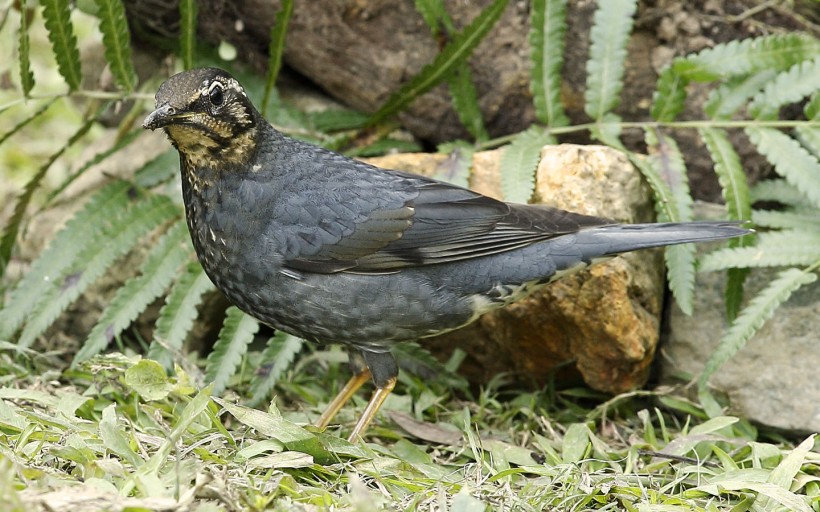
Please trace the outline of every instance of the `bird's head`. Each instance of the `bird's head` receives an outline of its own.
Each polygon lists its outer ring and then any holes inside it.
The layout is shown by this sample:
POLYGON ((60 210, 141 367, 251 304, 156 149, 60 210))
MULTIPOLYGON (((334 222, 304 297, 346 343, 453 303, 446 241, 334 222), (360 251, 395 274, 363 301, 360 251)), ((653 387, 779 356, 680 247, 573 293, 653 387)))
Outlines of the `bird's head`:
POLYGON ((143 121, 143 127, 151 130, 163 128, 175 146, 190 165, 196 168, 245 163, 252 153, 260 114, 256 111, 239 82, 223 70, 216 68, 199 68, 176 74, 165 81, 160 87, 156 95, 156 109, 143 121))

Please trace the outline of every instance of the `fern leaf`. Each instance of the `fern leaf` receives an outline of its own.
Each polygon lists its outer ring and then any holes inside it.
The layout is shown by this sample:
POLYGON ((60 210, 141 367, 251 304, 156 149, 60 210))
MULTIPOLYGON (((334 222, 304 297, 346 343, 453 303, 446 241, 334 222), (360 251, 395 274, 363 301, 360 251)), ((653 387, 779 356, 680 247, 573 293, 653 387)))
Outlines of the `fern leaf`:
POLYGON ((469 66, 465 65, 454 69, 453 73, 448 80, 448 84, 453 106, 462 124, 476 141, 483 141, 489 138, 484 122, 478 99, 478 95, 469 66))
POLYGON ((760 153, 766 157, 774 166, 778 174, 782 176, 790 183, 804 192, 816 207, 820 207, 820 164, 817 158, 812 155, 794 139, 775 129, 755 127, 750 127, 745 130, 750 139, 760 153))
POLYGON ((708 382, 711 376, 726 362, 732 358, 763 325, 766 321, 772 317, 779 306, 787 300, 798 288, 817 281, 817 274, 798 269, 791 268, 783 271, 742 310, 721 340, 717 348, 713 351, 700 376, 698 382, 700 393, 708 394, 708 382))
POLYGON ((633 0, 600 0, 594 16, 593 25, 590 32, 590 56, 586 64, 587 77, 585 99, 585 111, 592 119, 600 120, 618 105, 620 92, 623 86, 623 76, 625 68, 626 48, 632 28, 637 1, 633 0))
POLYGON ((97 15, 100 19, 100 29, 103 35, 104 54, 116 83, 126 92, 132 92, 137 82, 137 76, 133 64, 131 53, 131 41, 124 7, 121 0, 95 0, 97 8, 97 15))
POLYGON ((136 140, 145 131, 140 128, 129 132, 119 139, 109 148, 98 153, 79 167, 76 171, 72 172, 62 183, 49 193, 41 209, 48 205, 57 197, 72 183, 90 168, 97 165, 118 152, 136 140))
POLYGON ((54 98, 44 103, 36 112, 35 112, 18 123, 11 129, 0 137, 0 146, 10 137, 21 130, 30 123, 45 113, 59 98, 54 98))
POLYGON ((641 172, 653 191, 653 195, 655 199, 655 208, 659 222, 672 222, 676 221, 680 210, 675 203, 675 197, 664 180, 645 158, 630 151, 625 151, 630 160, 641 172))
POLYGON ((225 389, 231 376, 233 376, 241 360, 247 352, 247 347, 260 327, 257 321, 234 306, 227 309, 225 319, 213 349, 207 358, 206 371, 206 380, 213 385, 213 394, 219 394, 225 389))
POLYGON ((22 193, 18 198, 13 212, 0 241, 0 277, 5 272, 5 268, 10 258, 13 247, 27 208, 35 192, 46 175, 52 164, 69 148, 82 138, 90 129, 96 121, 96 115, 83 124, 58 151, 53 154, 49 159, 26 184, 22 193))
POLYGON ((531 87, 537 120, 549 127, 564 126, 570 123, 563 109, 560 93, 562 80, 561 71, 563 64, 564 43, 566 30, 566 0, 534 0, 531 6, 531 28, 529 33, 532 67, 531 78, 531 87))
POLYGON ((756 246, 749 247, 725 248, 711 252, 703 256, 700 262, 699 270, 704 271, 721 270, 734 267, 767 267, 809 265, 820 258, 820 232, 811 230, 784 230, 780 231, 758 233, 756 246))
POLYGON ((752 219, 755 225, 764 227, 786 229, 794 229, 820 232, 820 215, 817 210, 799 211, 757 210, 752 210, 752 219))
POLYGON ((415 10, 421 15, 434 37, 436 37, 441 33, 442 25, 446 23, 449 19, 442 0, 414 0, 415 10))
POLYGON ((35 84, 35 80, 33 72, 31 68, 30 53, 29 22, 29 17, 33 10, 28 9, 23 6, 20 10, 21 23, 20 25, 18 43, 18 55, 20 70, 20 75, 21 87, 24 97, 28 98, 35 84))
POLYGON ((730 119, 736 112, 747 104, 749 100, 777 75, 776 71, 767 69, 752 74, 732 78, 711 92, 704 106, 705 113, 713 119, 730 119))
MULTIPOLYGON (((692 219, 692 199, 690 194, 686 169, 681 153, 674 139, 666 137, 658 130, 646 130, 646 139, 649 155, 649 164, 663 180, 674 198, 673 206, 676 210, 676 221, 688 221, 692 219)), ((664 253, 668 274, 669 285, 681 310, 688 315, 692 314, 695 279, 695 247, 691 244, 666 247, 664 253)))
POLYGON ((68 85, 71 92, 80 89, 82 80, 80 56, 70 17, 69 0, 39 0, 43 8, 43 16, 59 71, 68 85))
POLYGON ((807 125, 802 125, 795 128, 795 135, 802 145, 816 158, 820 158, 820 127, 806 124, 807 125))
POLYGON ((181 221, 174 224, 159 240, 152 248, 140 268, 140 274, 127 280, 124 285, 117 290, 116 294, 104 311, 83 345, 74 358, 74 365, 101 352, 125 329, 136 319, 141 312, 167 288, 176 276, 178 270, 190 253, 189 247, 183 243, 187 238, 187 226, 181 221))
POLYGON ((371 116, 369 124, 373 125, 396 113, 414 99, 426 92, 446 78, 455 67, 462 64, 472 52, 501 16, 509 0, 494 0, 494 2, 483 11, 440 52, 432 62, 424 67, 418 74, 395 93, 371 116))
POLYGON ((780 108, 784 105, 797 102, 817 91, 820 80, 820 56, 794 65, 789 69, 776 76, 774 80, 770 81, 762 91, 756 95, 749 105, 748 110, 751 116, 757 119, 776 119, 780 108))
POLYGON ((811 202, 800 190, 783 179, 760 180, 750 189, 751 201, 752 203, 760 201, 775 201, 787 205, 798 207, 810 206, 811 202))
POLYGON ((505 148, 501 158, 500 167, 502 191, 505 200, 513 202, 526 203, 531 199, 534 190, 535 180, 535 172, 540 159, 541 151, 544 146, 553 142, 553 138, 542 128, 534 126, 520 133, 513 139, 512 143, 505 148))
POLYGON ((39 301, 21 333, 18 346, 27 347, 53 323, 62 311, 66 308, 117 259, 139 242, 140 238, 163 223, 179 215, 179 208, 166 196, 150 196, 144 200, 138 202, 125 212, 121 212, 108 220, 106 228, 94 238, 93 243, 87 246, 77 255, 74 263, 51 285, 43 296, 39 297, 39 301))
POLYGON ((447 383, 449 387, 461 388, 462 389, 466 387, 467 383, 465 379, 450 369, 430 353, 426 348, 415 342, 403 343, 395 346, 393 351, 397 358, 401 363, 401 367, 407 369, 416 375, 421 376, 430 375, 430 378, 444 379, 447 383))
POLYGON ((128 192, 130 185, 124 181, 116 181, 107 185, 97 192, 79 212, 56 234, 47 247, 32 264, 11 293, 4 309, 0 310, 0 339, 9 339, 19 328, 42 297, 67 270, 75 261, 80 252, 89 245, 97 234, 96 223, 112 218, 117 211, 124 210, 128 202, 128 192))
POLYGON ((729 141, 725 131, 714 128, 701 128, 699 133, 707 148, 714 163, 714 169, 721 185, 722 194, 727 206, 727 210, 730 220, 751 220, 751 200, 747 180, 739 157, 729 141))
POLYGON ((260 356, 257 373, 250 387, 251 398, 249 402, 249 406, 257 406, 267 399, 276 383, 293 362, 296 356, 301 350, 304 344, 302 339, 283 332, 277 332, 275 336, 270 338, 265 349, 260 356))
POLYGON ((786 69, 799 62, 813 58, 820 52, 820 41, 808 35, 795 33, 760 37, 720 44, 704 50, 693 56, 674 60, 673 65, 674 72, 687 80, 700 81, 708 81, 740 75, 744 75, 768 69, 779 71, 786 69))
POLYGON ((180 350, 198 315, 197 306, 201 303, 202 294, 216 289, 198 262, 191 262, 182 275, 173 285, 159 313, 154 332, 154 339, 150 346, 146 357, 160 362, 167 370, 173 367, 172 354, 180 350))
MULTIPOLYGON (((750 220, 751 203, 747 180, 738 156, 723 130, 711 128, 702 128, 699 133, 707 148, 714 163, 714 169, 721 185, 721 191, 726 204, 729 218, 735 220, 750 220)), ((725 293, 725 301, 728 320, 734 320, 741 306, 744 294, 743 287, 748 272, 744 269, 730 268, 727 277, 725 293)), ((752 237, 741 237, 729 241, 729 247, 742 247, 750 244, 752 237)), ((727 100, 715 106, 719 110, 726 109, 731 102, 727 100)))
POLYGON ((180 20, 179 24, 180 28, 179 44, 180 48, 180 54, 183 64, 185 70, 190 69, 194 67, 194 57, 196 53, 196 43, 198 4, 197 0, 180 0, 179 5, 180 20))
POLYGON ((683 111, 686 95, 685 89, 689 82, 675 72, 671 65, 661 71, 653 96, 653 104, 650 112, 653 119, 660 122, 672 122, 683 111))
POLYGON ((267 111, 270 94, 273 89, 281 68, 282 58, 284 52, 287 29, 293 10, 293 0, 282 0, 281 5, 281 9, 277 12, 270 35, 268 69, 265 88, 262 105, 262 113, 267 111))

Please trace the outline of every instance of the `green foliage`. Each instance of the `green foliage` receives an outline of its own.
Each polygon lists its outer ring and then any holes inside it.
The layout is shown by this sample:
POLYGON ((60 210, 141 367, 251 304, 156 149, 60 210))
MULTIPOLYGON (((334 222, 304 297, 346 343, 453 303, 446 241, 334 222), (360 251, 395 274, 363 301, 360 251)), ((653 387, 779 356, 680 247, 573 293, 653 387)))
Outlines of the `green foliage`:
POLYGON ((287 27, 293 11, 293 0, 283 0, 280 11, 276 15, 274 23, 271 29, 270 38, 270 43, 268 49, 269 56, 268 65, 268 69, 264 94, 262 102, 262 112, 266 112, 271 93, 278 76, 281 67, 282 59, 285 47, 285 38, 287 31, 287 27))
POLYGON ((405 84, 386 101, 370 118, 370 124, 375 124, 395 114, 420 95, 429 90, 451 74, 456 67, 462 65, 487 33, 501 16, 507 4, 507 0, 494 0, 494 2, 483 11, 463 30, 454 36, 450 43, 437 55, 433 62, 427 65, 412 79, 405 84))
POLYGON ((590 34, 590 57, 586 63, 587 78, 585 98, 585 111, 592 119, 600 121, 619 104, 619 95, 623 86, 624 62, 627 54, 626 48, 633 24, 633 17, 638 3, 634 0, 600 0, 598 4, 590 34))
POLYGON ((198 4, 198 0, 180 0, 179 4, 180 22, 180 31, 179 42, 180 56, 184 69, 190 69, 194 67, 194 58, 196 51, 196 43, 198 4))
POLYGON ((206 366, 206 379, 213 385, 215 394, 221 393, 226 387, 231 376, 233 376, 241 360, 246 354, 248 345, 259 328, 258 321, 247 315, 237 308, 233 306, 227 310, 224 323, 213 349, 209 355, 206 366))
POLYGON ((82 80, 80 57, 76 39, 70 17, 69 0, 39 0, 43 8, 43 15, 48 34, 60 73, 72 91, 80 89, 82 80))
POLYGON ((29 17, 34 11, 22 7, 20 14, 21 21, 19 30, 18 47, 18 57, 19 61, 21 86, 24 97, 28 97, 35 84, 34 72, 31 70, 30 53, 29 22, 29 17))
POLYGON ((517 135, 502 154, 500 168, 503 197, 508 201, 526 203, 532 198, 535 182, 534 173, 540 159, 540 154, 544 145, 548 144, 553 140, 547 131, 534 125, 529 129, 517 135))
POLYGON ((104 54, 112 74, 118 86, 126 92, 130 92, 135 88, 137 80, 136 72, 132 63, 130 35, 123 5, 121 0, 95 0, 97 8, 97 14, 100 19, 100 29, 103 35, 104 54))
MULTIPOLYGON (((441 145, 450 155, 436 177, 467 185, 474 150, 507 142, 501 162, 504 197, 521 203, 531 198, 540 150, 558 134, 585 131, 601 142, 624 152, 643 174, 653 190, 659 220, 679 221, 691 219, 691 200, 676 130, 696 127, 711 156, 730 219, 753 221, 760 235, 730 242, 727 247, 701 256, 697 269, 730 270, 726 304, 732 324, 699 380, 702 402, 712 416, 720 411, 707 389, 708 377, 737 352, 795 290, 816 282, 820 259, 820 163, 820 93, 817 89, 820 43, 810 35, 791 33, 730 42, 675 59, 659 76, 651 110, 654 122, 623 123, 613 112, 620 102, 626 55, 636 4, 635 0, 599 1, 593 21, 584 108, 593 125, 570 126, 559 95, 567 24, 565 0, 534 0, 530 7, 531 87, 536 117, 540 124, 506 139, 489 141, 467 60, 501 15, 509 2, 496 0, 460 32, 439 0, 415 0, 416 8, 442 47, 437 56, 370 117, 347 110, 303 114, 281 103, 274 89, 294 2, 285 0, 271 32, 268 79, 236 73, 275 122, 284 119, 304 138, 343 145, 348 134, 329 136, 323 132, 359 129, 386 120, 437 84, 447 83, 455 111, 478 145, 459 142, 441 145), (757 150, 772 163, 780 177, 748 187, 741 160, 728 135, 737 126, 743 127, 757 150), (705 119, 687 124, 674 122, 686 106, 689 83, 706 81, 713 87, 704 109, 705 119), (779 276, 748 302, 743 301, 743 280, 749 268, 776 267, 779 276), (639 154, 621 139, 621 132, 636 127, 644 131, 649 155, 639 154), (808 122, 794 122, 786 129, 775 121, 801 101, 808 122), (777 201, 777 207, 752 207, 755 201, 777 201)), ((191 332, 204 298, 215 288, 192 256, 171 176, 176 173, 177 154, 171 150, 144 167, 131 181, 111 181, 91 196, 9 291, 0 311, 0 340, 16 341, 15 354, 23 354, 85 290, 138 245, 147 249, 131 266, 140 270, 118 289, 75 357, 75 364, 100 352, 116 338, 127 338, 129 325, 168 289, 146 354, 160 364, 146 362, 123 380, 137 394, 153 393, 137 381, 154 379, 162 390, 157 401, 184 398, 178 409, 164 411, 173 431, 148 460, 132 448, 140 444, 122 431, 122 409, 95 407, 102 418, 95 442, 127 464, 141 467, 127 485, 156 486, 176 442, 196 432, 221 433, 229 446, 234 441, 218 420, 207 390, 193 398, 180 391, 179 381, 170 391, 159 370, 187 363, 183 343, 191 332)), ((330 435, 312 433, 275 413, 257 413, 221 402, 246 427, 261 428, 292 451, 277 452, 278 460, 308 467, 303 456, 364 458, 364 452, 330 435)), ((228 311, 217 343, 206 364, 206 376, 221 393, 249 354, 258 324, 234 307, 228 311)), ((130 52, 129 35, 121 1, 95 0, 105 54, 123 99, 139 98, 130 52)), ((102 111, 92 103, 88 112, 95 110, 31 177, 0 240, 0 269, 5 270, 50 168, 82 139, 102 111)), ((73 96, 83 96, 79 53, 68 0, 43 0, 43 18, 60 72, 73 96)), ((263 404, 305 342, 278 332, 254 362, 247 389, 252 404, 263 404)), ((538 439, 535 448, 554 464, 569 463, 562 471, 571 472, 602 452, 595 433, 577 417, 565 429, 558 451, 551 440, 538 439)), ((691 245, 666 250, 670 285, 683 311, 691 310, 696 262, 691 245)), ((512 447, 477 443, 473 431, 463 432, 477 467, 493 467, 493 478, 514 483, 520 468, 510 468, 508 457, 523 459, 512 447)), ((73 170, 44 200, 46 206, 60 200, 63 191, 83 173, 129 145, 138 133, 131 128, 139 106, 122 125, 116 142, 73 170)), ((204 56, 196 44, 197 0, 181 0, 179 54, 183 67, 190 68, 204 56)), ((801 448, 770 478, 770 488, 735 482, 725 487, 799 503, 784 488, 806 454, 801 448)), ((21 98, 29 97, 35 84, 29 38, 33 35, 25 8, 18 36, 21 98)), ((398 461, 444 483, 429 455, 402 441, 392 448, 409 457, 378 459, 386 454, 366 454, 384 465, 398 461)), ((22 430, 35 413, 16 413, 19 404, 0 401, 3 428, 22 430)), ((50 99, 0 137, 0 145, 49 112, 58 98, 50 99)), ((400 348, 402 360, 428 367, 436 365, 425 350, 409 344, 400 348)), ((359 153, 418 146, 381 138, 359 153)), ((719 496, 726 493, 711 481, 691 492, 719 496)), ((739 463, 717 446, 710 451, 726 466, 739 463)), ((556 479, 542 464, 519 471, 556 479)), ((469 425, 471 410, 467 407, 453 423, 469 425)), ((76 373, 100 360, 97 356, 71 370, 76 373)), ((51 437, 71 437, 47 424, 51 437)), ((465 492, 456 503, 476 504, 465 492)), ((592 479, 604 497, 606 481, 592 479)), ((545 499, 529 508, 549 508, 545 499)), ((298 384, 288 390, 307 395, 298 384)), ((618 454, 635 464, 634 454, 618 454)), ((577 501, 575 509, 593 505, 577 501)), ((511 415, 527 415, 523 407, 511 415)))

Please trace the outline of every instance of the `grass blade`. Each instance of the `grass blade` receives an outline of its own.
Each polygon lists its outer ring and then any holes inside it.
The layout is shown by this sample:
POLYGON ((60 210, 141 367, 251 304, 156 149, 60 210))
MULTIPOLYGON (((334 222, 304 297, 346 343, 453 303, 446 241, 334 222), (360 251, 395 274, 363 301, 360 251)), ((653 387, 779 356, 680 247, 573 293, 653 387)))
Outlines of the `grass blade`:
POLYGON ((426 92, 446 78, 455 67, 463 63, 498 20, 506 7, 508 0, 495 0, 492 4, 483 11, 438 54, 431 64, 427 65, 412 79, 391 96, 371 117, 368 124, 373 125, 396 113, 418 96, 426 92))
POLYGON ((194 57, 196 53, 196 38, 197 26, 198 4, 197 0, 180 0, 179 7, 180 19, 179 23, 180 29, 179 43, 180 49, 180 56, 182 60, 184 69, 190 69, 194 67, 194 57))
POLYGON ((262 112, 267 112, 270 95, 273 89, 281 68, 282 58, 284 51, 288 24, 293 12, 293 0, 282 0, 281 4, 281 9, 277 12, 270 35, 268 69, 262 105, 262 112))

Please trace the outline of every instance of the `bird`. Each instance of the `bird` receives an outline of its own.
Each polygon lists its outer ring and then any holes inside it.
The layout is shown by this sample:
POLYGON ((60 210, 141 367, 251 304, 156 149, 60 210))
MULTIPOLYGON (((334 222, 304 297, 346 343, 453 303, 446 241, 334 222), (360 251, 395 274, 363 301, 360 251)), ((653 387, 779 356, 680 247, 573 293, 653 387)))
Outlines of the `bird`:
POLYGON ((314 424, 323 430, 359 388, 371 379, 376 388, 348 439, 359 441, 396 383, 399 368, 390 348, 399 343, 419 340, 461 328, 487 312, 512 303, 570 271, 625 252, 668 245, 729 239, 751 233, 737 221, 625 224, 547 206, 507 203, 440 180, 395 170, 382 169, 283 134, 265 120, 236 79, 220 68, 195 68, 173 75, 159 86, 155 108, 144 120, 144 129, 163 130, 180 155, 181 186, 187 224, 197 256, 206 274, 235 306, 269 326, 312 342, 346 344, 352 376, 314 424))

